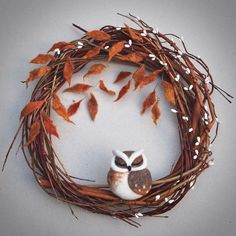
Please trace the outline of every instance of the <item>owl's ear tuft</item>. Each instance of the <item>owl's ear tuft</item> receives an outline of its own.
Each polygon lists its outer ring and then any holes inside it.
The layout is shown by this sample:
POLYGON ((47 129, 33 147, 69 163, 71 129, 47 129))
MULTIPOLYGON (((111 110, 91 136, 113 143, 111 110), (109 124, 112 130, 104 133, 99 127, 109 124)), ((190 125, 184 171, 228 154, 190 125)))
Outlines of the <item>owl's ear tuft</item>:
POLYGON ((113 149, 115 150, 112 150, 113 155, 116 156, 120 156, 122 154, 120 153, 124 153, 123 152, 117 149, 113 149))

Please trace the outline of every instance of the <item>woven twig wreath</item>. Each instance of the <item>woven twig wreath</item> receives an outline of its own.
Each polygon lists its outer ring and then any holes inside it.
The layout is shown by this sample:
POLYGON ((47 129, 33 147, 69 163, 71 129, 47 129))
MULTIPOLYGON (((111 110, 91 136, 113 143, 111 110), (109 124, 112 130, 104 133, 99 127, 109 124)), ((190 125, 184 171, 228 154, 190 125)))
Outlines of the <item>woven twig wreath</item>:
MULTIPOLYGON (((51 47, 47 54, 40 54, 30 62, 38 64, 47 64, 30 72, 29 78, 25 81, 26 85, 32 80, 39 79, 32 94, 30 101, 21 112, 21 122, 9 151, 22 128, 22 134, 21 145, 24 156, 38 183, 48 194, 64 202, 68 203, 72 212, 71 205, 75 205, 96 213, 105 214, 122 220, 134 226, 140 225, 132 219, 132 217, 151 216, 158 216, 174 207, 194 185, 197 178, 209 165, 213 164, 213 160, 209 158, 211 154, 210 146, 214 139, 210 140, 210 132, 216 120, 218 130, 218 122, 211 96, 215 88, 224 96, 231 96, 214 84, 208 67, 200 57, 195 56, 187 51, 183 39, 173 34, 163 34, 149 26, 139 18, 131 15, 125 16, 138 25, 140 29, 133 29, 127 25, 123 27, 105 26, 101 29, 88 32, 77 25, 73 25, 83 31, 85 36, 69 43, 65 42, 58 42, 51 47), (53 109, 68 122, 72 122, 70 118, 78 109, 81 101, 75 102, 67 110, 56 93, 65 83, 69 84, 65 92, 85 93, 92 90, 92 87, 84 82, 70 87, 71 78, 73 74, 80 71, 84 66, 94 60, 106 60, 138 66, 136 73, 122 71, 115 80, 116 84, 122 81, 126 83, 120 90, 115 100, 121 100, 134 84, 134 89, 141 89, 145 86, 150 86, 150 93, 143 103, 142 113, 149 109, 154 123, 156 123, 160 114, 156 89, 156 82, 160 74, 165 95, 171 106, 171 111, 177 115, 181 154, 177 162, 169 175, 153 181, 151 191, 143 197, 137 200, 129 201, 120 199, 112 193, 107 185, 83 185, 75 182, 76 177, 70 176, 64 168, 54 150, 52 144, 51 135, 58 136, 57 130, 50 117, 50 110, 53 109)), ((90 116, 94 120, 98 110, 98 105, 95 95, 91 92, 87 99, 87 104, 90 116)), ((94 74, 101 73, 105 66, 99 63, 92 66, 84 77, 94 74)), ((115 92, 107 88, 104 82, 100 80, 99 87, 103 92, 115 97, 115 92)))

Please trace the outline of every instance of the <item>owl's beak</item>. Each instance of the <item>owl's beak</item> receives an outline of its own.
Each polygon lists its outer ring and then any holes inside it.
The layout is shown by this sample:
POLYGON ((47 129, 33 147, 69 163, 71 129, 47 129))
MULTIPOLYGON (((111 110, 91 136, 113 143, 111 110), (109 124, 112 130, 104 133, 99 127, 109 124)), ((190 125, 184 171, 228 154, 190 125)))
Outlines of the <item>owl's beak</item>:
POLYGON ((131 166, 127 166, 128 171, 131 171, 131 166))

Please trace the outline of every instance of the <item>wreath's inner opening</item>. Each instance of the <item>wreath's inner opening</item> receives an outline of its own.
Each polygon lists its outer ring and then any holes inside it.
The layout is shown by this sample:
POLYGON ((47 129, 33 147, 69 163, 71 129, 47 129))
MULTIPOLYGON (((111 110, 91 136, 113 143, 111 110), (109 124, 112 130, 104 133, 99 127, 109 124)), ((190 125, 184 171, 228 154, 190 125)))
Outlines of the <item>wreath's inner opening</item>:
MULTIPOLYGON (((138 68, 132 66, 109 63, 99 61, 107 66, 106 70, 101 75, 93 75, 87 78, 83 82, 83 76, 91 65, 98 62, 91 62, 79 72, 74 75, 71 86, 77 83, 84 83, 96 86, 99 80, 103 80, 109 89, 116 91, 116 96, 109 96, 95 87, 85 94, 65 93, 60 93, 69 86, 66 83, 58 93, 64 105, 68 107, 72 102, 85 98, 81 104, 79 109, 75 115, 70 118, 77 124, 75 125, 65 122, 62 118, 57 116, 53 111, 51 115, 56 125, 60 135, 60 139, 53 138, 53 144, 54 148, 65 168, 70 175, 91 180, 95 180, 97 184, 107 184, 106 177, 109 170, 112 157, 112 149, 127 150, 136 150, 143 149, 148 161, 148 167, 154 180, 168 175, 179 157, 180 151, 178 128, 176 116, 170 110, 171 108, 165 98, 160 84, 161 78, 142 89, 138 89, 134 92, 134 84, 131 85, 131 89, 122 99, 117 102, 113 102, 121 89, 131 77, 118 84, 113 83, 120 71, 128 71, 133 72, 138 68), (155 126, 152 120, 151 110, 148 110, 141 116, 142 103, 149 93, 155 88, 157 83, 157 94, 160 99, 159 104, 161 115, 155 126), (90 118, 87 108, 87 101, 90 96, 90 91, 95 95, 99 105, 98 109, 98 113, 94 122, 90 118)), ((79 181, 79 183, 90 184, 87 182, 83 181, 79 181)))

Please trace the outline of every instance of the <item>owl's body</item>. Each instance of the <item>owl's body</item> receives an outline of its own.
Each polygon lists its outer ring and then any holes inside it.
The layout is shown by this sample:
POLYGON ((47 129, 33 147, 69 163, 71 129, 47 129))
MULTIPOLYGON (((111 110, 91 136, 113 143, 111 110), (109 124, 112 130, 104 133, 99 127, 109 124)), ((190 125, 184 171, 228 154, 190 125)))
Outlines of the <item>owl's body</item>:
POLYGON ((146 158, 140 152, 124 151, 126 152, 114 151, 115 156, 112 162, 111 168, 108 173, 107 178, 108 183, 113 193, 121 198, 125 200, 134 200, 140 198, 144 195, 148 193, 151 188, 152 181, 150 171, 146 167, 146 158))

